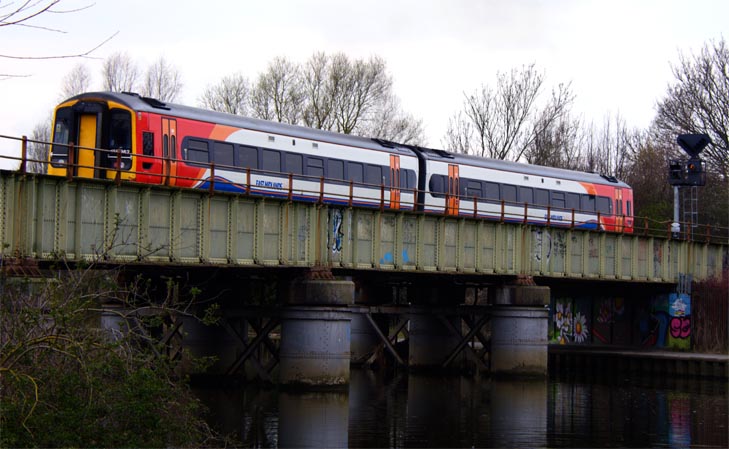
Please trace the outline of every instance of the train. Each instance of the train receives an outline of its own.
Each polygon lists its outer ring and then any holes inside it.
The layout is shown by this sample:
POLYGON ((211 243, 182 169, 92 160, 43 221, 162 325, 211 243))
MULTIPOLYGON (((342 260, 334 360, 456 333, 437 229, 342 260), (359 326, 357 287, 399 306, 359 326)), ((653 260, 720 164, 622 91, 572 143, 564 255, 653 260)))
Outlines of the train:
POLYGON ((142 183, 287 198, 292 201, 316 201, 328 204, 412 211, 550 226, 577 228, 629 233, 633 231, 633 192, 629 185, 611 176, 478 157, 440 150, 268 121, 164 102, 134 93, 91 92, 77 95, 59 104, 54 111, 48 173, 52 175, 113 179, 142 183))

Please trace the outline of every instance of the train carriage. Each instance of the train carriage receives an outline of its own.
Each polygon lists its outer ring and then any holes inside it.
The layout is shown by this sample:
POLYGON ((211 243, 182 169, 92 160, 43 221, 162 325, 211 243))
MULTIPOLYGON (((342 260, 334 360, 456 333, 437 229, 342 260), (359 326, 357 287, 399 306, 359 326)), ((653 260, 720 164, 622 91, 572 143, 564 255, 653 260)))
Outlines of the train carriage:
POLYGON ((60 104, 55 110, 49 174, 66 175, 69 169, 78 177, 121 179, 143 183, 244 193, 288 198, 295 201, 320 201, 324 203, 407 210, 543 225, 632 232, 632 191, 628 185, 608 176, 476 157, 261 120, 162 102, 130 93, 97 92, 78 95, 60 104))

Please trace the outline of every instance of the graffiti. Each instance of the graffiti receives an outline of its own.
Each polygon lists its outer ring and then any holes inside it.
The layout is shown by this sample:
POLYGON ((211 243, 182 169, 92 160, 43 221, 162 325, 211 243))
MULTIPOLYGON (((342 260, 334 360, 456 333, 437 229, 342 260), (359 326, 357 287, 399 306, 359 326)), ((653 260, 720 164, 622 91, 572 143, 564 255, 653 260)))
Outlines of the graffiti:
POLYGON ((343 215, 341 209, 332 209, 330 212, 331 234, 328 234, 328 246, 331 250, 333 254, 341 253, 344 234, 342 227, 343 215))
POLYGON ((534 249, 533 253, 536 261, 541 261, 543 252, 543 246, 546 246, 546 254, 544 255, 546 262, 550 259, 552 248, 552 239, 550 233, 545 230, 539 228, 534 231, 534 249))
POLYGON ((577 312, 575 316, 574 325, 574 330, 573 334, 575 343, 582 343, 586 341, 589 335, 589 331, 587 327, 586 318, 587 317, 580 312, 577 312))
POLYGON ((670 336, 677 339, 681 338, 682 339, 689 338, 691 334, 691 322, 690 318, 680 317, 675 317, 670 320, 669 330, 670 329, 670 336))
MULTIPOLYGON (((394 257, 392 253, 390 252, 386 252, 380 260, 380 264, 394 264, 394 257)), ((407 249, 402 250, 402 263, 406 264, 411 261, 410 260, 409 255, 407 249)))
POLYGON ((562 299, 557 301, 555 314, 553 318, 557 333, 555 337, 559 344, 566 344, 571 338, 572 320, 571 301, 562 299))
POLYGON ((641 325, 642 345, 651 347, 662 348, 690 349, 691 341, 691 324, 690 295, 673 293, 652 299, 649 319, 643 319, 641 325))

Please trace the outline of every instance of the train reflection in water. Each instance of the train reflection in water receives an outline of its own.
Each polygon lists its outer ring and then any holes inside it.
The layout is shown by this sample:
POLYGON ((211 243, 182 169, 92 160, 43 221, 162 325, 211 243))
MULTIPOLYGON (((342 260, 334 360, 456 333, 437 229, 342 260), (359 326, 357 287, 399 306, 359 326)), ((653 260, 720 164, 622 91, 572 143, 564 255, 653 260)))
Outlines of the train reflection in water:
POLYGON ((590 383, 572 380, 551 380, 521 381, 428 376, 403 374, 386 380, 369 371, 353 370, 349 391, 296 393, 249 387, 238 391, 200 390, 201 395, 212 411, 212 424, 252 447, 534 447, 661 446, 678 447, 699 446, 726 447, 729 443, 727 386, 721 381, 679 381, 671 384, 617 383, 590 383))

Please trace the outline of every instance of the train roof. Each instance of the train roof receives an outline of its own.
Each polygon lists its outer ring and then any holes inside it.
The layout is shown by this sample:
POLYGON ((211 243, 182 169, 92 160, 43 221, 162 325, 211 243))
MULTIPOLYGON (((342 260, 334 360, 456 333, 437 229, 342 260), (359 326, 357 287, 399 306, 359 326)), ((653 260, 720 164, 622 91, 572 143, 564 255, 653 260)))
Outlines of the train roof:
POLYGON ((412 156, 420 155, 429 160, 463 164, 497 170, 509 171, 528 175, 541 176, 629 188, 627 184, 613 177, 585 172, 486 158, 434 149, 344 134, 301 126, 269 121, 171 103, 166 103, 134 93, 100 92, 90 92, 74 96, 65 101, 90 99, 113 100, 136 111, 165 114, 172 116, 271 133, 286 135, 292 137, 326 142, 412 156))

